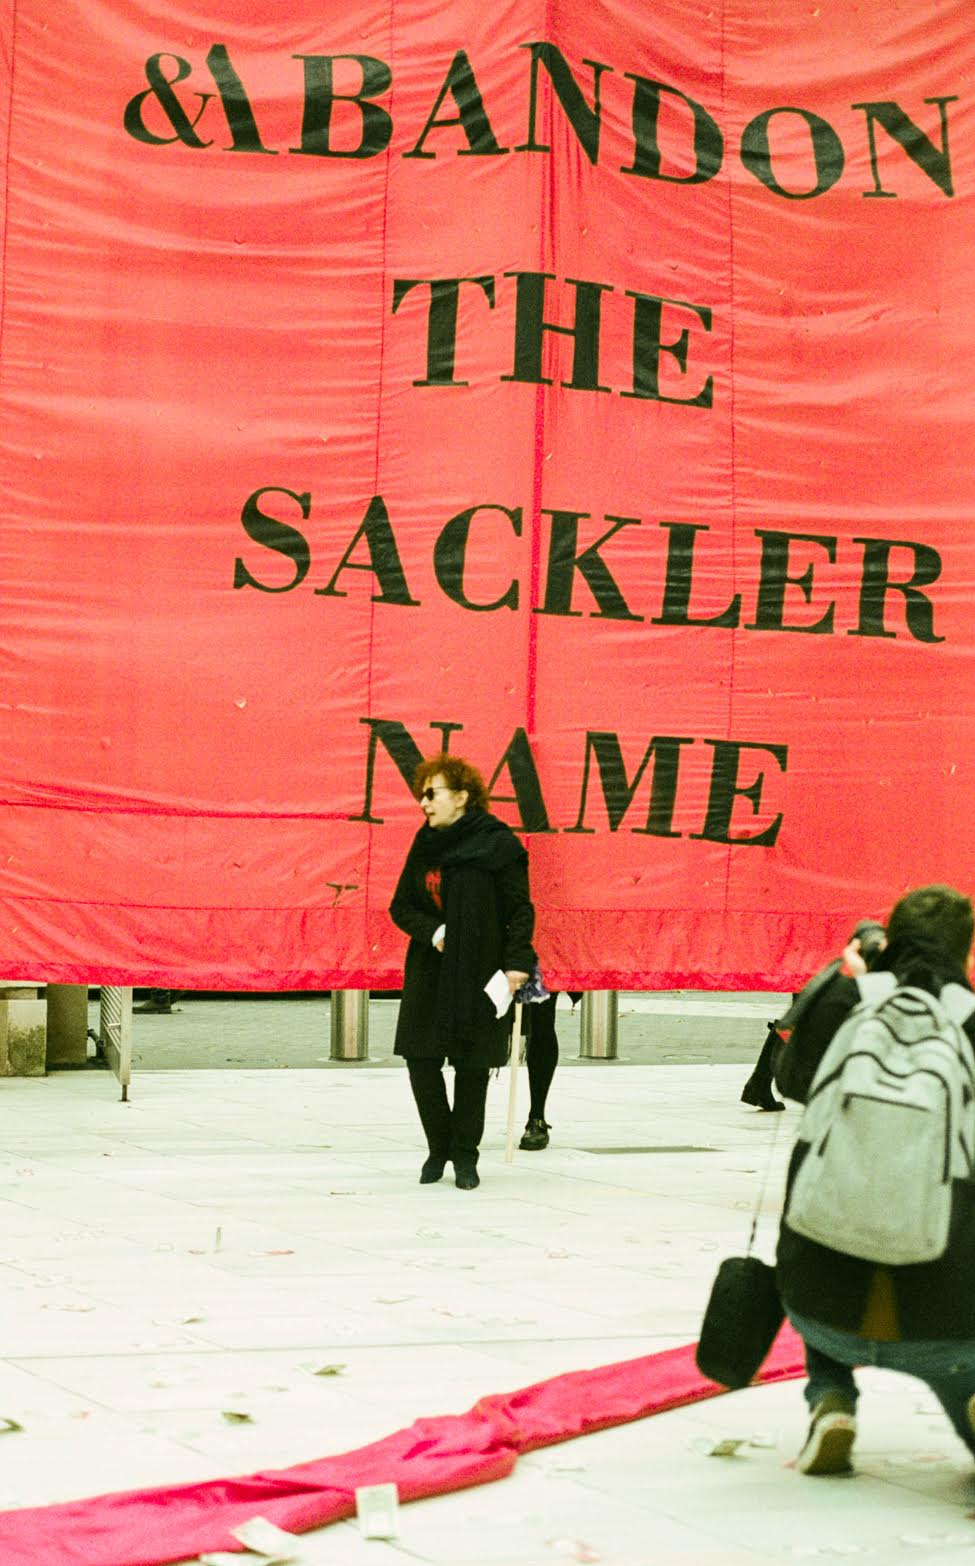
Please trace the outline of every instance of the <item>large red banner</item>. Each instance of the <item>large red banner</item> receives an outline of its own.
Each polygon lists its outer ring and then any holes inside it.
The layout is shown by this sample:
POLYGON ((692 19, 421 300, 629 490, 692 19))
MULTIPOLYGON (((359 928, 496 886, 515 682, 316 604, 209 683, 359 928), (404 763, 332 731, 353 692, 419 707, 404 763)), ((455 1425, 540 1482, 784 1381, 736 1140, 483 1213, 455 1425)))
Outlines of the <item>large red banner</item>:
POLYGON ((861 916, 880 914, 905 887, 936 879, 972 886, 975 285, 975 38, 969 0, 919 0, 905 8, 803 0, 562 0, 432 5, 415 0, 188 0, 0 0, 4 40, 0 151, 3 180, 0 789, 0 971, 10 977, 214 987, 395 986, 404 948, 385 911, 418 814, 406 781, 418 756, 446 746, 482 767, 498 813, 527 835, 545 975, 555 985, 638 987, 797 985, 861 916))

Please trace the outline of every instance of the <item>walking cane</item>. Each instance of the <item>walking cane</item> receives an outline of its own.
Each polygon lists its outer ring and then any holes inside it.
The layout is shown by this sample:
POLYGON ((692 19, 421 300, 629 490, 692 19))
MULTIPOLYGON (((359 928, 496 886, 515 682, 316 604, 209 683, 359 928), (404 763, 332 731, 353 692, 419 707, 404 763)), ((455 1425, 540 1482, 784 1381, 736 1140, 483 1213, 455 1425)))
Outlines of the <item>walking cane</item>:
POLYGON ((509 1086, 505 1162, 509 1164, 513 1162, 515 1121, 518 1072, 521 1052, 521 1026, 523 1003, 516 1000, 514 1010, 514 1019, 509 1068, 509 1086))

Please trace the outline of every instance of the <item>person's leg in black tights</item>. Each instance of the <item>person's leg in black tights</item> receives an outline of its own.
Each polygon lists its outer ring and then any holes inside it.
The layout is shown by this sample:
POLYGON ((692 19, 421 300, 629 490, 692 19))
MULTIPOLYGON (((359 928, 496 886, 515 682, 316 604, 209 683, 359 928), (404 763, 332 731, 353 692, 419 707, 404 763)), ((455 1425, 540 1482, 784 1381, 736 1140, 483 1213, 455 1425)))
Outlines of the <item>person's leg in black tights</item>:
POLYGON ((774 1022, 770 1022, 765 1042, 751 1075, 743 1088, 740 1096, 742 1102, 766 1111, 780 1111, 785 1109, 785 1104, 774 1096, 773 1065, 782 1040, 774 1022))
POLYGON ((444 1058, 410 1058, 408 1064, 410 1082, 422 1126, 427 1139, 429 1154, 421 1172, 421 1183, 431 1183, 441 1178, 446 1161, 451 1155, 451 1125, 452 1119, 443 1072, 444 1058))
POLYGON ((545 1119, 546 1102, 558 1061, 558 1043, 555 1027, 555 1018, 557 991, 544 1002, 532 1003, 529 1008, 526 1054, 530 1094, 528 1121, 519 1146, 524 1150, 542 1150, 548 1143, 548 1124, 545 1119))
POLYGON ((479 1154, 479 1145, 484 1129, 489 1072, 487 1068, 482 1069, 459 1066, 455 1068, 454 1097, 450 1128, 450 1156, 455 1165, 476 1166, 479 1154))
POLYGON ((454 1100, 450 1123, 450 1156, 454 1165, 456 1183, 464 1189, 474 1188, 479 1182, 476 1170, 479 1153, 479 1143, 483 1135, 489 1070, 459 1066, 455 1068, 454 1100))

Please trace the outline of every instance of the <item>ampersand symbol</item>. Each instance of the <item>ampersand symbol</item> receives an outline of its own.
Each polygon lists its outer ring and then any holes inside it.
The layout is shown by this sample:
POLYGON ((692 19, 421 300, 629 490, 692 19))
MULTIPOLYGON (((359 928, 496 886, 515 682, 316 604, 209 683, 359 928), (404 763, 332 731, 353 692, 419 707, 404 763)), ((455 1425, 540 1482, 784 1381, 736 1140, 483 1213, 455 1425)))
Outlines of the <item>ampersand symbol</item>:
POLYGON ((150 87, 131 99, 124 110, 124 128, 133 138, 151 145, 167 145, 179 141, 193 148, 203 148, 213 144, 197 136, 195 128, 212 94, 199 92, 200 107, 194 119, 190 120, 173 88, 190 74, 192 68, 190 62, 174 54, 157 53, 147 60, 145 70, 150 87), (142 106, 151 96, 157 100, 174 130, 173 136, 159 136, 147 128, 142 117, 142 106), (176 74, 168 78, 161 64, 165 59, 175 62, 176 74))

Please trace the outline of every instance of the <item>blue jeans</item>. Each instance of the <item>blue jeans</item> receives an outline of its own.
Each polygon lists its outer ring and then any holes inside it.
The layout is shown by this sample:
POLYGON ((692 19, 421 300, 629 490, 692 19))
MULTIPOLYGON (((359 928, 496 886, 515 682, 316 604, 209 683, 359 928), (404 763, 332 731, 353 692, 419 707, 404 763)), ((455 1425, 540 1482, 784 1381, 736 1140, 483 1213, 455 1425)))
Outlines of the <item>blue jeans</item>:
POLYGON ((827 1392, 840 1392, 851 1398, 855 1405, 858 1395, 852 1369, 859 1366, 875 1366, 912 1375, 925 1383, 941 1403, 956 1433, 975 1456, 975 1433, 968 1412, 968 1402, 975 1394, 975 1342, 963 1340, 880 1341, 859 1336, 790 1312, 788 1316, 804 1343, 808 1378, 804 1393, 812 1411, 827 1392))

